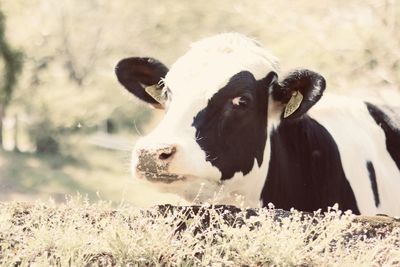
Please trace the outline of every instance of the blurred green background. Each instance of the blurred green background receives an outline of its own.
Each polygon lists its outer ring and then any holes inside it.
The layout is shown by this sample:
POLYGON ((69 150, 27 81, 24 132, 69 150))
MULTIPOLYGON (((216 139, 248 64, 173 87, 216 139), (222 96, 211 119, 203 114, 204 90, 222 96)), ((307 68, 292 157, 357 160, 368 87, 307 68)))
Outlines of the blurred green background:
POLYGON ((152 56, 169 65, 189 48, 190 43, 204 37, 223 32, 239 32, 258 39, 280 59, 283 72, 302 67, 317 70, 327 78, 328 90, 358 97, 378 98, 400 104, 400 0, 349 0, 243 1, 221 0, 216 1, 182 0, 161 1, 153 0, 140 1, 122 0, 1 0, 0 5, 0 128, 0 201, 32 201, 51 197, 56 201, 63 201, 66 194, 85 193, 92 199, 98 198, 115 201, 125 201, 144 206, 173 199, 136 183, 130 179, 129 168, 130 149, 137 137, 148 132, 161 115, 136 100, 123 90, 114 77, 114 67, 120 59, 130 56, 152 56))

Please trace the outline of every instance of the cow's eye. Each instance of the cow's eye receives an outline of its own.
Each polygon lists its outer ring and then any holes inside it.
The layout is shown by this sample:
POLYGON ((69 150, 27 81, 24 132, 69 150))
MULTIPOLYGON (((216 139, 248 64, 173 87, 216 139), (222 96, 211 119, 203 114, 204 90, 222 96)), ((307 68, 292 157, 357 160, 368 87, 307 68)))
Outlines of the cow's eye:
POLYGON ((248 98, 243 96, 238 96, 240 97, 236 97, 232 99, 232 102, 233 106, 238 107, 246 107, 248 105, 249 101, 249 99, 248 98))

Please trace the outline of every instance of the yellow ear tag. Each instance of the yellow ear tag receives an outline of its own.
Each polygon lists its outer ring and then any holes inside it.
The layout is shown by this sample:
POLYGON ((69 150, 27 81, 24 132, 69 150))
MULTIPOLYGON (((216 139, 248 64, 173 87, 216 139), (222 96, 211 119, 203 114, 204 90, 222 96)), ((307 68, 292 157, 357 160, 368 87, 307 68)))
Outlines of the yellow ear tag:
POLYGON ((303 95, 298 91, 294 91, 293 93, 292 91, 292 96, 286 106, 284 112, 284 116, 282 117, 286 118, 295 112, 299 107, 303 99, 303 95))
POLYGON ((166 101, 163 96, 161 88, 157 85, 153 85, 151 86, 147 86, 145 89, 146 92, 162 106, 164 107, 166 101))

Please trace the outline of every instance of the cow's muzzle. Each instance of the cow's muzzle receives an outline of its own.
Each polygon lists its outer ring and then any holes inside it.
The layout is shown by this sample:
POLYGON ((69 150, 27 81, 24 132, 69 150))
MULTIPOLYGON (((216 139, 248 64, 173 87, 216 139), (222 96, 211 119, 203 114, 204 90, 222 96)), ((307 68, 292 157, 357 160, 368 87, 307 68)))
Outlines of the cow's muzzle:
POLYGON ((175 145, 162 145, 153 148, 139 149, 137 150, 138 158, 138 163, 136 167, 137 173, 141 176, 152 182, 157 182, 170 183, 175 181, 184 179, 184 177, 180 175, 169 173, 168 169, 171 161, 176 153, 177 149, 175 145))

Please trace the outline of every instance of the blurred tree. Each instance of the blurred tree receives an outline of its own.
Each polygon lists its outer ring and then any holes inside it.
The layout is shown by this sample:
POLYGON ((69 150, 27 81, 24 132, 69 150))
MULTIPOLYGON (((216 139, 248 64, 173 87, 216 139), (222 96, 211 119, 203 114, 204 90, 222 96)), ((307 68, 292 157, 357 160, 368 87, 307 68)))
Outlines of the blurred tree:
POLYGON ((210 5, 204 5, 204 1, 170 0, 161 3, 157 0, 138 1, 122 0, 117 1, 97 0, 0 0, 9 25, 7 34, 9 41, 24 50, 24 69, 19 81, 9 113, 17 106, 27 114, 31 136, 37 144, 51 139, 61 143, 68 142, 69 133, 87 133, 100 125, 109 126, 101 128, 119 132, 129 131, 134 134, 141 131, 141 125, 151 112, 127 93, 117 82, 113 70, 119 59, 130 56, 151 56, 159 59, 168 65, 184 52, 192 41, 221 32, 237 31, 256 38, 280 58, 283 72, 302 67, 318 70, 327 78, 330 91, 339 90, 347 94, 358 88, 378 93, 382 88, 399 85, 400 81, 399 27, 400 1, 392 0, 343 0, 331 1, 328 6, 322 1, 315 0, 281 1, 268 0, 254 1, 212 0, 210 5))
POLYGON ((5 34, 5 16, 0 9, 0 56, 4 62, 3 75, 2 79, 0 82, 0 148, 2 147, 3 141, 3 119, 6 114, 7 108, 9 105, 17 82, 17 78, 21 71, 22 67, 22 52, 12 49, 8 43, 5 34))
MULTIPOLYGON (((28 114, 29 120, 28 134, 35 145, 37 152, 55 153, 61 151, 64 144, 68 145, 70 134, 87 134, 101 127, 95 127, 107 120, 113 125, 115 131, 124 131, 130 128, 132 132, 136 134, 136 124, 140 129, 140 124, 143 120, 139 118, 149 114, 149 110, 143 110, 140 105, 132 105, 132 98, 127 98, 114 76, 114 67, 119 57, 110 56, 110 41, 116 40, 108 35, 114 31, 104 29, 112 24, 109 20, 110 4, 106 1, 87 1, 83 3, 76 0, 59 2, 55 0, 45 1, 38 0, 25 5, 17 1, 10 2, 13 11, 20 7, 18 3, 24 6, 28 13, 43 14, 29 22, 36 31, 26 31, 18 36, 19 31, 8 32, 12 35, 20 38, 17 42, 22 46, 26 57, 24 70, 16 97, 17 102, 18 108, 28 114), (115 109, 119 110, 121 114, 126 115, 122 118, 115 116, 111 117, 115 109), (118 108, 122 102, 124 106, 118 108)), ((21 15, 21 19, 25 20, 27 16, 21 15)), ((14 25, 18 25, 14 19, 14 25)))

